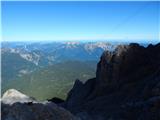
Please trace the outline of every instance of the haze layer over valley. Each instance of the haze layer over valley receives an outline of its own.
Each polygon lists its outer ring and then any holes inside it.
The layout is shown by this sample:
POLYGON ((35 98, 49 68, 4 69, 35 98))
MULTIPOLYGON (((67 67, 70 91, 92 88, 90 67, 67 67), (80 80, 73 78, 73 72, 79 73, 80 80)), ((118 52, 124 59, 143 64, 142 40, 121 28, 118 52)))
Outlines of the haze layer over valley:
POLYGON ((2 54, 2 93, 11 88, 17 89, 26 94, 33 97, 37 98, 38 100, 42 100, 49 99, 53 97, 57 97, 65 99, 68 92, 72 87, 75 80, 79 79, 84 83, 87 79, 95 77, 96 65, 102 53, 106 50, 113 51, 118 44, 118 43, 100 42, 34 42, 2 42, 2 46, 1 50, 2 54))

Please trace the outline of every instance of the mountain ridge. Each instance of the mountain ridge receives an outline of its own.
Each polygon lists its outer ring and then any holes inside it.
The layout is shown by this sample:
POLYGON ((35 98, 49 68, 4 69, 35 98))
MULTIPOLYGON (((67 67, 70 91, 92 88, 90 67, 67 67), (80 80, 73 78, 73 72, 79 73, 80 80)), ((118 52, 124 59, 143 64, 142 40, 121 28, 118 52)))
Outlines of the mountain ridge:
POLYGON ((150 45, 146 48, 137 44, 132 44, 125 46, 127 45, 118 46, 114 52, 110 52, 106 51, 102 56, 100 61, 97 66, 96 78, 90 79, 84 84, 78 81, 77 80, 73 88, 70 92, 66 101, 64 107, 72 112, 73 114, 86 113, 94 120, 98 119, 103 120, 110 119, 117 120, 121 119, 128 120, 139 120, 137 119, 144 120, 152 120, 150 119, 158 120, 160 117, 158 114, 160 113, 160 106, 159 108, 160 101, 159 96, 160 91, 159 87, 160 81, 160 53, 159 55, 160 49, 160 44, 154 45, 150 45), (155 110, 151 111, 153 107, 155 110))

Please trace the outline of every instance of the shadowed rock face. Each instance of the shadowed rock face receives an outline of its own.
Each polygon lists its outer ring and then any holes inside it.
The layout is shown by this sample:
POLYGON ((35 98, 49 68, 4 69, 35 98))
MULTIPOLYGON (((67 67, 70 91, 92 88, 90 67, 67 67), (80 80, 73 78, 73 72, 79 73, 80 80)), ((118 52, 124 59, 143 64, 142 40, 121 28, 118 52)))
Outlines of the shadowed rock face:
POLYGON ((84 84, 77 85, 78 80, 72 90, 70 91, 69 96, 66 102, 66 108, 70 110, 72 113, 77 114, 85 112, 93 119, 105 120, 109 119, 118 120, 160 120, 160 43, 154 46, 150 45, 146 48, 141 46, 137 44, 131 44, 129 45, 122 45, 117 47, 115 51, 111 52, 108 51, 104 52, 99 63, 98 62, 97 69, 96 78, 88 81, 84 84))
POLYGON ((51 99, 48 99, 48 101, 55 102, 53 103, 59 104, 64 102, 65 101, 59 98, 55 97, 51 99))
POLYGON ((2 120, 81 120, 75 117, 69 112, 63 108, 57 106, 56 104, 52 103, 18 103, 18 102, 11 105, 5 104, 2 103, 2 120))
POLYGON ((152 50, 148 47, 149 48, 145 48, 136 44, 131 44, 128 46, 118 46, 117 49, 113 52, 105 52, 102 56, 97 68, 97 83, 101 85, 111 85, 129 82, 135 81, 136 79, 138 80, 142 77, 148 76, 157 70, 158 65, 160 65, 160 62, 157 60, 160 59, 160 58, 157 57, 160 55, 156 54, 155 55, 155 51, 153 47, 152 50))

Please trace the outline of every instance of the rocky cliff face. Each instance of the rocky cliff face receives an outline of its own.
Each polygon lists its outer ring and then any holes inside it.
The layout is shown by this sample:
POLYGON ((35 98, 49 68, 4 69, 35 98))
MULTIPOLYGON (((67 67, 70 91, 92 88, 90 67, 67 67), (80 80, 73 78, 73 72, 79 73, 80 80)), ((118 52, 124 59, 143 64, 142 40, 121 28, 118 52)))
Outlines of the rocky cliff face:
POLYGON ((109 51, 104 52, 99 63, 98 62, 97 69, 96 78, 89 80, 84 84, 80 83, 81 82, 76 81, 75 85, 69 94, 65 107, 69 110, 76 115, 87 114, 88 118, 96 120, 106 120, 110 119, 115 120, 160 120, 160 43, 154 46, 150 45, 146 48, 141 46, 137 44, 129 44, 131 45, 120 46, 113 52, 107 52, 109 51))
POLYGON ((139 81, 152 75, 158 70, 160 66, 160 61, 159 63, 160 58, 160 54, 156 51, 160 51, 159 49, 160 45, 152 46, 151 45, 146 48, 143 47, 138 45, 139 44, 131 44, 128 46, 118 46, 116 50, 113 52, 105 52, 102 56, 100 62, 98 63, 97 70, 96 89, 103 89, 103 87, 114 87, 112 86, 119 87, 125 85, 126 83, 130 83, 139 81))

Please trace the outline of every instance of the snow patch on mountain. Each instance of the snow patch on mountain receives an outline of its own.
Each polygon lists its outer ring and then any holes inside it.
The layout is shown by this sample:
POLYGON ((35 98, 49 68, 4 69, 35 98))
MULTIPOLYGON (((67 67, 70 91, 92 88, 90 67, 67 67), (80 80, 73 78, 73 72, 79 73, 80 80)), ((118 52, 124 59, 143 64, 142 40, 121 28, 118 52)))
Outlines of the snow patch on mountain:
POLYGON ((77 48, 79 44, 79 42, 65 42, 63 48, 71 48, 69 49, 77 48))
POLYGON ((101 42, 97 42, 95 43, 91 43, 85 44, 84 48, 85 48, 86 51, 91 51, 91 52, 98 48, 99 48, 105 51, 106 50, 111 50, 115 48, 114 46, 108 43, 101 42))
POLYGON ((34 53, 32 54, 34 55, 27 53, 21 53, 20 56, 24 59, 28 61, 32 62, 36 65, 38 66, 39 60, 40 60, 40 56, 38 54, 34 53))

